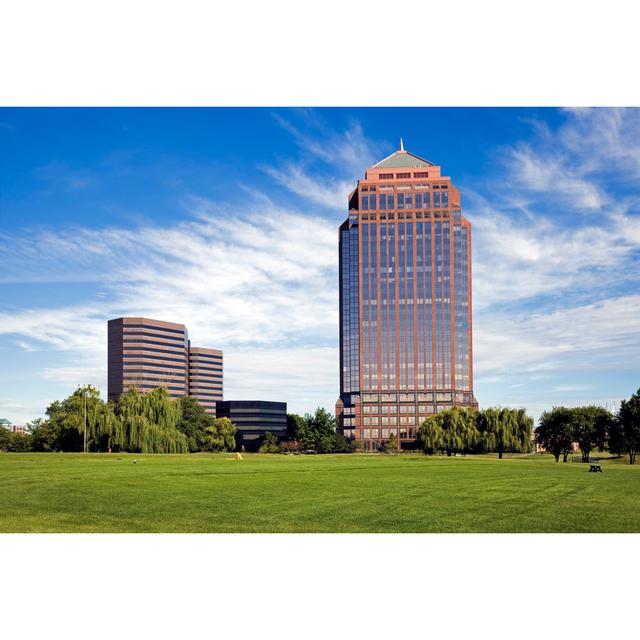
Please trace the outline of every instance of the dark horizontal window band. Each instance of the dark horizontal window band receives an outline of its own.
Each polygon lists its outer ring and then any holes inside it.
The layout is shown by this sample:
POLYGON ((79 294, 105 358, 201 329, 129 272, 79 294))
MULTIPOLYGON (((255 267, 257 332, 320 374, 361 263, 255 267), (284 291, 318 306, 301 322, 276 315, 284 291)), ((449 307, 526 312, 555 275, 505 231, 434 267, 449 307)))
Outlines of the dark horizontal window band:
POLYGON ((191 353, 190 351, 190 359, 197 360, 202 359, 207 360, 220 361, 220 363, 223 359, 223 356, 219 356, 206 354, 196 353, 191 353))
POLYGON ((187 378, 185 371, 178 368, 171 368, 169 365, 162 368, 150 370, 146 369, 142 370, 124 368, 119 375, 139 374, 144 375, 169 376, 187 378))
POLYGON ((184 337, 176 335, 165 335, 136 330, 133 331, 124 331, 122 335, 123 340, 139 338, 144 340, 151 339, 166 341, 169 341, 173 344, 187 345, 187 341, 184 337))
POLYGON ((185 331, 183 330, 173 329, 162 327, 158 327, 150 325, 138 324, 132 324, 124 323, 121 325, 125 329, 129 328, 142 329, 148 329, 148 330, 164 332, 178 334, 184 337, 185 331))
POLYGON ((184 378, 180 379, 176 378, 169 379, 163 378, 157 378, 146 376, 134 375, 136 376, 126 377, 123 379, 137 381, 141 383, 146 383, 158 385, 175 385, 186 386, 186 379, 184 378))
POLYGON ((159 368, 151 369, 143 369, 123 368, 123 373, 125 374, 132 373, 154 375, 178 375, 186 377, 186 369, 178 366, 167 365, 159 368))
MULTIPOLYGON (((124 360, 142 359, 148 362, 158 362, 162 361, 177 362, 183 362, 183 359, 175 358, 171 358, 166 356, 162 356, 146 354, 135 354, 127 353, 122 356, 124 360)), ((156 366, 162 366, 160 363, 156 366)))
POLYGON ((191 371, 190 373, 190 377, 193 378, 204 378, 223 379, 223 375, 221 374, 205 374, 197 372, 191 371))
MULTIPOLYGON (((129 347, 129 343, 137 343, 161 346, 173 347, 182 349, 186 352, 186 347, 182 341, 174 342, 176 343, 158 340, 152 340, 142 337, 129 337, 129 339, 126 335, 123 341, 124 348, 129 347)), ((161 338, 163 336, 157 336, 161 338)))
POLYGON ((191 395, 192 397, 199 398, 199 397, 213 399, 213 400, 218 399, 222 400, 222 394, 216 393, 193 393, 192 391, 191 395))
POLYGON ((186 389, 182 386, 163 385, 157 384, 158 385, 150 384, 141 384, 133 382, 126 382, 122 385, 126 388, 130 386, 134 386, 140 389, 147 389, 151 390, 160 388, 161 387, 165 387, 169 391, 179 391, 184 394, 186 389))
POLYGON ((220 373, 224 372, 222 367, 216 368, 205 367, 199 366, 194 366, 193 363, 190 365, 190 369, 194 372, 203 372, 220 373))
POLYGON ((257 422, 263 421, 274 422, 280 422, 284 420, 286 423, 286 418, 281 413, 279 416, 259 415, 253 414, 233 413, 233 412, 228 416, 235 419, 247 420, 257 422))
MULTIPOLYGON (((160 349, 152 347, 148 347, 143 344, 136 346, 138 345, 125 344, 124 349, 128 351, 135 350, 142 350, 151 352, 156 353, 164 353, 176 356, 180 356, 184 354, 184 358, 186 359, 186 352, 183 348, 181 353, 180 351, 168 349, 160 349)), ((164 345, 167 346, 172 346, 170 345, 164 345)))

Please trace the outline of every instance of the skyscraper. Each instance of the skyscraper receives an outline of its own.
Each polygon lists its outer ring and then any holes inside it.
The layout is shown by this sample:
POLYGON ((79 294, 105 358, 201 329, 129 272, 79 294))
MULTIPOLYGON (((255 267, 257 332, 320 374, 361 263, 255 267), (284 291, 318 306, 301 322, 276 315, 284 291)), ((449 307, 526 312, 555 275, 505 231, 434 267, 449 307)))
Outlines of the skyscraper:
POLYGON ((223 352, 218 350, 191 347, 185 325, 139 317, 123 317, 108 321, 108 399, 114 401, 131 386, 135 386, 143 393, 164 385, 172 397, 193 396, 203 405, 208 413, 215 415, 215 402, 223 399, 223 352))
POLYGON ((216 414, 216 402, 223 401, 223 354, 221 350, 193 347, 189 347, 189 395, 197 399, 207 412, 212 414, 216 414))
POLYGON ((367 450, 375 450, 382 441, 396 434, 402 447, 414 446, 418 427, 426 417, 454 405, 477 407, 473 389, 471 301, 471 225, 461 214, 459 191, 434 163, 404 150, 402 143, 400 149, 371 167, 348 198, 349 214, 339 231, 340 353, 340 398, 336 405, 339 428, 345 435, 363 441, 367 450))

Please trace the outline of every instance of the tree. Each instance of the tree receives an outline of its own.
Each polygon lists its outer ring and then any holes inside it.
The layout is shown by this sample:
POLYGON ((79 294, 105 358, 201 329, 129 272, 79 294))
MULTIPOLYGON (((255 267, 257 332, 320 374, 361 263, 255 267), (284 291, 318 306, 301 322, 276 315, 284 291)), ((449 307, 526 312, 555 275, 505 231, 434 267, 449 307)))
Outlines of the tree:
POLYGON ((629 463, 634 465, 637 452, 640 447, 640 388, 627 400, 623 400, 620 405, 613 428, 611 429, 614 441, 617 441, 620 451, 626 452, 629 456, 629 463))
POLYGON ((318 407, 313 415, 307 414, 304 419, 304 423, 301 431, 299 435, 306 449, 318 453, 325 453, 332 452, 335 445, 336 427, 335 418, 327 411, 324 408, 318 407))
POLYGON ((32 450, 31 434, 27 433, 12 432, 0 426, 0 451, 13 452, 27 452, 32 450))
POLYGON ((551 411, 547 411, 542 414, 539 421, 539 425, 535 432, 535 437, 538 444, 554 455, 556 462, 558 462, 560 455, 563 455, 563 462, 567 462, 567 458, 573 447, 573 434, 572 411, 565 407, 554 407, 551 411))
POLYGON ((10 447, 12 433, 3 427, 0 426, 0 451, 9 451, 10 447))
POLYGON ((515 416, 513 410, 502 408, 488 408, 480 412, 479 419, 479 429, 482 435, 482 446, 485 451, 497 451, 499 459, 502 459, 504 451, 510 450, 517 446, 518 440, 516 433, 517 426, 515 416))
POLYGON ((266 432, 262 444, 259 449, 259 453, 280 453, 281 449, 278 443, 278 440, 276 435, 270 432, 266 432))
POLYGON ((216 418, 208 429, 210 434, 214 428, 216 435, 216 444, 219 448, 214 450, 221 451, 233 451, 236 447, 236 442, 235 438, 237 431, 236 427, 229 418, 224 417, 222 418, 216 418))
POLYGON ((336 432, 334 435, 334 444, 332 449, 334 453, 353 453, 355 450, 355 441, 350 439, 345 438, 341 433, 336 432))
POLYGON ((448 456, 457 453, 461 453, 472 450, 480 441, 480 434, 476 426, 476 412, 470 409, 465 409, 455 406, 442 412, 441 412, 444 435, 444 448, 448 456))
POLYGON ((177 453, 188 452, 188 437, 176 428, 180 417, 180 406, 178 401, 171 398, 164 386, 142 395, 133 385, 128 391, 122 394, 114 408, 109 405, 105 406, 101 415, 97 422, 100 430, 99 435, 107 435, 109 447, 114 446, 122 450, 146 453, 177 453), (115 417, 109 414, 114 413, 115 417))
POLYGON ((199 451, 199 438, 206 428, 207 424, 206 417, 206 412, 203 406, 199 404, 195 398, 189 396, 185 396, 178 399, 180 414, 176 427, 181 432, 187 437, 188 447, 191 452, 199 451))
POLYGON ((296 440, 300 439, 301 432, 304 428, 305 419, 301 416, 297 414, 287 414, 287 438, 291 440, 296 440))
POLYGON ((27 424, 27 428, 32 437, 32 446, 33 450, 39 452, 48 451, 52 451, 55 443, 56 437, 55 432, 49 420, 38 418, 27 424))
POLYGON ((462 408, 454 406, 426 419, 418 430, 417 439, 425 454, 432 454, 438 451, 444 452, 448 455, 470 451, 477 447, 481 441, 481 434, 477 426, 477 412, 472 409, 462 408))
POLYGON ((532 446, 532 436, 534 421, 532 417, 527 415, 525 408, 521 408, 516 411, 516 421, 517 427, 518 445, 521 451, 525 453, 531 452, 532 446))
POLYGON ((427 417, 418 430, 417 436, 417 440, 424 453, 430 455, 438 451, 443 451, 445 447, 445 440, 442 414, 438 414, 427 417))
POLYGON ((578 407, 571 409, 571 421, 573 433, 573 438, 580 446, 583 462, 589 462, 589 456, 592 449, 596 447, 603 449, 606 443, 608 433, 613 421, 613 416, 607 409, 593 405, 578 407))
POLYGON ((384 452, 389 453, 396 453, 399 447, 397 434, 392 433, 389 438, 382 443, 384 452))

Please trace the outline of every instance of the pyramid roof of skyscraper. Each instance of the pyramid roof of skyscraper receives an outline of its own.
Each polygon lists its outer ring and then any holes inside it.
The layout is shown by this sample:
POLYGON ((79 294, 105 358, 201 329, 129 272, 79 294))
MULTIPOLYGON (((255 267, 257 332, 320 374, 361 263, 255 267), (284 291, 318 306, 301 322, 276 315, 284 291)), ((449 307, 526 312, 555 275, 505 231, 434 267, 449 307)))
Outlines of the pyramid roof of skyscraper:
POLYGON ((404 150, 403 143, 401 139, 401 148, 374 165, 372 168, 395 168, 416 167, 435 166, 435 164, 425 159, 404 150))

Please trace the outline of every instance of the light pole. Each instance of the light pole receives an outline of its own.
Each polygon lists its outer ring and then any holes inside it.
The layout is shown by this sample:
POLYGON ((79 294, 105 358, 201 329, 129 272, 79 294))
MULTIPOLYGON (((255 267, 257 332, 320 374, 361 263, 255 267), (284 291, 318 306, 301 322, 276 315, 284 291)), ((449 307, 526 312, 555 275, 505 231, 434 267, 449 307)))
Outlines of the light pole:
POLYGON ((87 453, 87 401, 86 396, 87 390, 86 387, 83 391, 83 453, 87 453))

